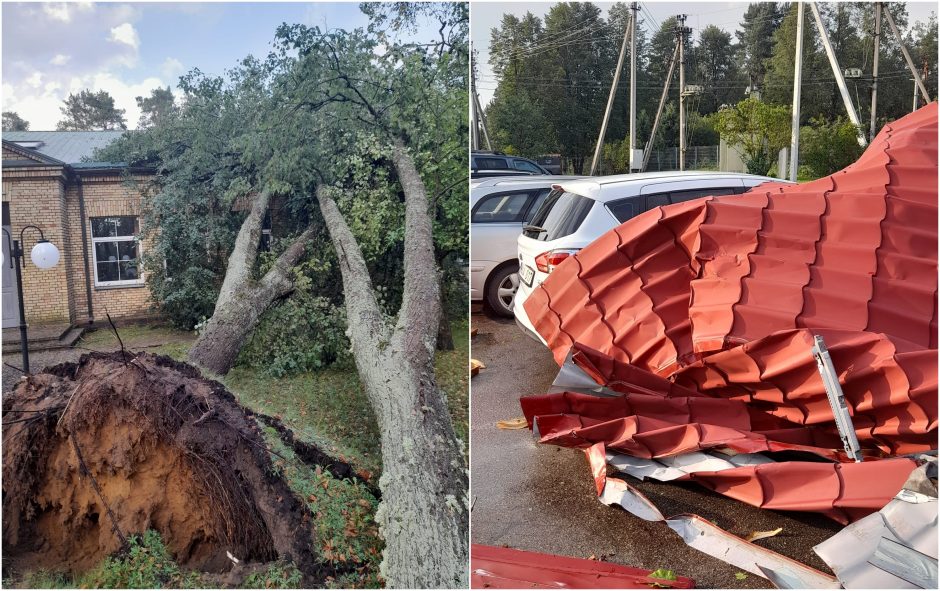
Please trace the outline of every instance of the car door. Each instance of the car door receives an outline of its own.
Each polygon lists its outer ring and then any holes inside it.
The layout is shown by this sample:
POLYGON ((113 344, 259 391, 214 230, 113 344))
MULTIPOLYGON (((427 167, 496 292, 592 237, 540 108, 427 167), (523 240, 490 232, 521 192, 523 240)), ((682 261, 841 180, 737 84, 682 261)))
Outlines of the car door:
POLYGON ((524 220, 540 197, 547 193, 549 189, 517 189, 500 191, 481 198, 472 209, 471 214, 472 231, 471 238, 472 260, 500 262, 516 259, 516 242, 524 220))

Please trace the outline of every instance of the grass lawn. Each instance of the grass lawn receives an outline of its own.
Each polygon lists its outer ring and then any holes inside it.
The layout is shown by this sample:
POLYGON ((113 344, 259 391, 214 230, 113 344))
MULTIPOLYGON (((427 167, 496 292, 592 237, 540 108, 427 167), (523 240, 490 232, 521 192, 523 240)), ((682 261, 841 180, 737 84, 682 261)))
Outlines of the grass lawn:
MULTIPOLYGON (((238 396, 241 403, 259 412, 276 416, 305 440, 330 450, 356 466, 377 475, 381 469, 380 443, 377 426, 366 396, 359 381, 355 368, 331 368, 317 372, 308 372, 282 378, 272 378, 251 367, 235 367, 224 379, 225 386, 238 396)), ((464 318, 453 325, 455 350, 437 353, 436 372, 439 385, 446 394, 457 434, 466 443, 468 431, 468 370, 469 348, 468 322, 464 318)))

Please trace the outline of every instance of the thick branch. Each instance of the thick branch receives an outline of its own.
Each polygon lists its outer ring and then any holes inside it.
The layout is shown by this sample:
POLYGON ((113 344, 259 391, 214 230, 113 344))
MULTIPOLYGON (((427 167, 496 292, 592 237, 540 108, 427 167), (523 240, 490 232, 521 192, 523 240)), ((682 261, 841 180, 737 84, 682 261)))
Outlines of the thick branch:
POLYGON ((311 225, 301 235, 297 237, 277 259, 273 265, 261 279, 260 283, 263 288, 275 290, 275 297, 283 296, 293 290, 293 283, 289 272, 301 259, 305 252, 306 243, 314 236, 314 229, 311 225))
POLYGON ((330 188, 319 186, 316 194, 321 210, 338 258, 343 281, 343 288, 350 339, 355 351, 373 357, 377 354, 376 345, 379 340, 387 340, 388 332, 383 315, 376 301, 369 271, 357 242, 335 202, 330 195, 330 188))
POLYGON ((440 291, 434 252, 432 217, 424 184, 411 156, 401 140, 396 140, 393 150, 392 158, 405 194, 404 295, 397 330, 408 332, 407 344, 411 353, 422 352, 431 355, 441 312, 440 291))
POLYGON ((235 292, 243 286, 246 278, 250 277, 257 255, 257 251, 260 241, 262 224, 272 195, 266 190, 260 193, 253 202, 248 216, 242 224, 230 255, 224 281, 217 302, 217 309, 219 302, 227 302, 235 296, 235 292))

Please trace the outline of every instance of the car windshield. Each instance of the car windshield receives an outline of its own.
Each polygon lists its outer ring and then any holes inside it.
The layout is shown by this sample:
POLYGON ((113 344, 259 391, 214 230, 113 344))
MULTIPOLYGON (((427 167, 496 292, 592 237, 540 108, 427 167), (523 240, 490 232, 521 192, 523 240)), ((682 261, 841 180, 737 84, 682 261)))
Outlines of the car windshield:
POLYGON ((551 241, 574 233, 581 225, 594 203, 593 200, 576 194, 554 189, 545 200, 523 232, 525 236, 543 241, 551 241))

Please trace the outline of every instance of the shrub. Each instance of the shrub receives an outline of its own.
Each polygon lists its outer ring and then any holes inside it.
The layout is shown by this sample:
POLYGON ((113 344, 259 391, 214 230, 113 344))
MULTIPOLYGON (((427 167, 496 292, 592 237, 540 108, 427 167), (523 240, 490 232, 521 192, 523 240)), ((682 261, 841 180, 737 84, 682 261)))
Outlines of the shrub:
POLYGON ((289 374, 317 370, 338 362, 347 363, 351 358, 349 352, 350 344, 346 335, 346 323, 344 307, 331 303, 327 298, 316 296, 305 290, 298 290, 294 295, 268 310, 242 350, 238 363, 257 368, 274 377, 282 377, 289 374))
POLYGON ((818 119, 810 119, 810 126, 805 126, 800 129, 800 163, 808 168, 809 176, 817 178, 829 175, 842 169, 856 161, 861 155, 864 149, 858 144, 857 137, 858 132, 856 126, 840 116, 833 123, 818 119))
POLYGON ((244 588, 261 589, 295 589, 300 587, 302 574, 293 564, 279 561, 270 564, 266 570, 254 572, 247 577, 243 582, 241 586, 244 588))

